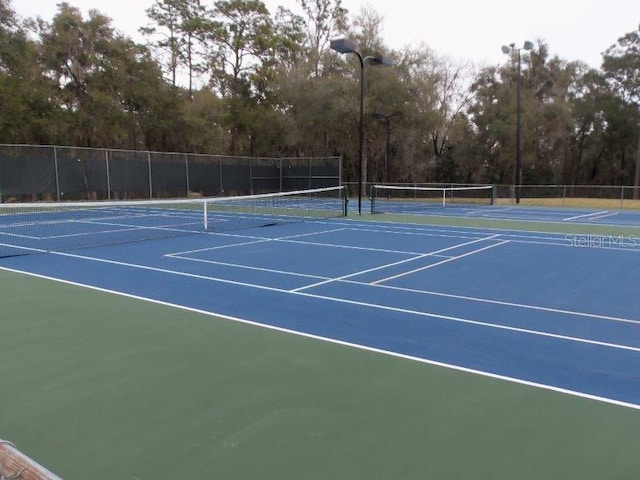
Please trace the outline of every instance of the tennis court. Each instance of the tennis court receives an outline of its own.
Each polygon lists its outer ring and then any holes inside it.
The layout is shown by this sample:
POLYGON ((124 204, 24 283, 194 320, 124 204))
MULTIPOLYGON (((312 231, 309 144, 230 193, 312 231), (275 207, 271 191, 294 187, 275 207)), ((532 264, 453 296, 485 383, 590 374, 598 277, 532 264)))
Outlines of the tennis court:
MULTIPOLYGON (((640 257, 640 215, 620 212, 605 217, 597 211, 480 206, 432 209, 423 215, 326 215, 293 222, 269 222, 230 230, 180 231, 162 221, 144 222, 144 241, 48 250, 37 246, 39 238, 86 237, 88 224, 108 238, 108 231, 134 230, 141 217, 129 223, 112 215, 84 217, 52 233, 19 215, 0 225, 0 241, 6 248, 0 266, 5 301, 0 340, 1 376, 0 433, 63 478, 140 478, 204 476, 210 478, 635 478, 640 469, 635 440, 640 423, 640 305, 636 266, 640 257)), ((234 204, 229 211, 216 210, 211 221, 227 222, 249 214, 234 204)), ((192 225, 195 211, 183 207, 168 214, 192 225)), ((306 202, 294 206, 295 211, 311 211, 306 202)))
POLYGON ((635 211, 611 210, 575 208, 560 208, 521 206, 491 206, 483 207, 463 205, 447 205, 446 207, 426 208, 408 203, 400 203, 393 206, 391 213, 424 216, 453 216, 496 220, 575 224, 616 226, 637 226, 639 214, 635 211))

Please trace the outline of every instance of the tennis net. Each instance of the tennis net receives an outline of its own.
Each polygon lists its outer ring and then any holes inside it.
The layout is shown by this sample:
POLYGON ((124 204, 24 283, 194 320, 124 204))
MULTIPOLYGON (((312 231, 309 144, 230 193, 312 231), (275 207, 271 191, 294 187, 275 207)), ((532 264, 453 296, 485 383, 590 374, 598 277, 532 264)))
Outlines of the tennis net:
POLYGON ((494 189, 492 185, 470 186, 432 187, 387 185, 373 185, 371 189, 371 213, 418 213, 426 208, 457 206, 467 207, 493 205, 494 201, 494 189))
POLYGON ((68 203, 38 203, 0 204, 0 258, 35 253, 62 251, 202 233, 218 233, 248 228, 345 216, 347 207, 347 196, 345 187, 330 187, 317 189, 247 196, 169 200, 86 202, 68 203))

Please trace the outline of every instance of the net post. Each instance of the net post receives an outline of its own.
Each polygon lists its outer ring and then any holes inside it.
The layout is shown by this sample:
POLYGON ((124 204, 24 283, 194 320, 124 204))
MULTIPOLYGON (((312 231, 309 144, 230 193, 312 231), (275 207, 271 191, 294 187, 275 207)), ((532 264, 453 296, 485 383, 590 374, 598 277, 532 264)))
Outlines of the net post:
POLYGON ((343 204, 343 216, 346 217, 348 216, 348 203, 349 199, 348 192, 348 187, 345 185, 342 186, 343 204))
POLYGON ((376 190, 375 185, 372 185, 370 191, 370 212, 372 215, 375 214, 375 204, 376 190))
POLYGON ((209 230, 208 229, 208 214, 207 203, 206 198, 203 202, 203 226, 205 231, 209 230))
POLYGON ((497 194, 496 189, 496 185, 494 184, 492 184, 491 193, 490 205, 495 205, 496 201, 496 196, 497 194))
POLYGON ((442 207, 445 207, 446 205, 446 188, 443 188, 442 193, 442 207))

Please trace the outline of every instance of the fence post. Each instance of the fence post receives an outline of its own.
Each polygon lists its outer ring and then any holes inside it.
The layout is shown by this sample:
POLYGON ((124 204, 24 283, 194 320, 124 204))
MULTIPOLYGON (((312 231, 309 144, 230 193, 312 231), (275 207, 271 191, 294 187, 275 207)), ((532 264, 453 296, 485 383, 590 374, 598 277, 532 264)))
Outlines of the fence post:
POLYGON ((108 200, 111 200, 111 188, 110 181, 109 160, 109 150, 105 148, 105 164, 106 172, 107 192, 107 196, 108 200))
POLYGON ((220 156, 218 156, 219 165, 220 189, 220 196, 224 196, 223 174, 222 161, 222 157, 220 156))
POLYGON ((185 172, 186 180, 187 198, 190 198, 191 194, 190 193, 190 187, 189 170, 188 155, 186 154, 184 155, 185 161, 185 172))
POLYGON ((58 167, 57 150, 56 146, 53 146, 54 162, 54 172, 56 187, 56 196, 57 202, 60 202, 60 195, 59 176, 58 167))
POLYGON ((149 198, 153 200, 153 190, 152 181, 151 160, 151 156, 149 151, 147 152, 148 170, 149 190, 149 198))

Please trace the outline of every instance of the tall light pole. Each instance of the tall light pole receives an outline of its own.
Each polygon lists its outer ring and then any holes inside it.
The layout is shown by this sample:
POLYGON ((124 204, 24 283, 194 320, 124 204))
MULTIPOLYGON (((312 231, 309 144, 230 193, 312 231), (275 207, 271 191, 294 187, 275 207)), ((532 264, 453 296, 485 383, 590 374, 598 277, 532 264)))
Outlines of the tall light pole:
POLYGON ((364 130, 365 90, 365 64, 391 66, 392 62, 388 57, 380 56, 363 56, 358 50, 356 44, 351 40, 344 38, 330 40, 330 48, 335 51, 342 54, 353 53, 359 58, 361 76, 360 81, 360 107, 359 130, 359 152, 358 175, 358 214, 361 215, 361 211, 363 182, 364 130))
POLYGON ((384 122, 386 125, 386 132, 387 136, 386 141, 386 157, 385 161, 386 171, 386 177, 385 179, 386 183, 391 183, 391 141, 391 127, 390 118, 386 115, 380 112, 376 112, 372 115, 374 119, 384 122))
POLYGON ((521 50, 532 50, 534 45, 529 41, 525 41, 523 47, 519 48, 516 48, 514 43, 502 46, 502 52, 505 54, 509 54, 514 51, 517 55, 517 111, 516 134, 516 159, 514 183, 516 203, 520 203, 520 187, 522 183, 521 145, 521 50))

